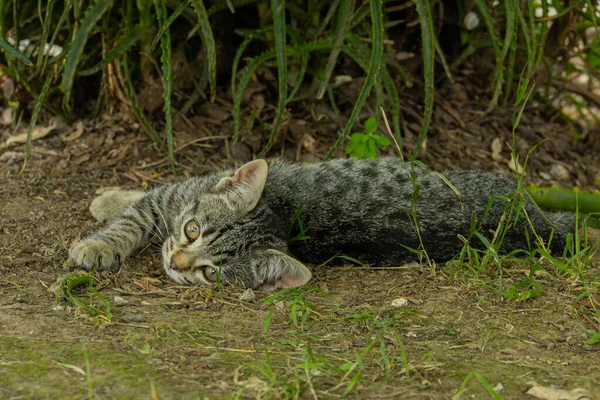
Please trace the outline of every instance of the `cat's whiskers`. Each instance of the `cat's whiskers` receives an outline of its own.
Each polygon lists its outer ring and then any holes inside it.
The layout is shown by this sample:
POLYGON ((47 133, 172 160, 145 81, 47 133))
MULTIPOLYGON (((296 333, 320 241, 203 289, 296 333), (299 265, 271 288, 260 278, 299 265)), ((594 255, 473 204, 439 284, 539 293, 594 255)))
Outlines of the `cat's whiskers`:
POLYGON ((156 209, 163 220, 168 235, 170 236, 171 234, 169 230, 169 228, 165 218, 162 212, 154 200, 152 202, 153 205, 156 209))
POLYGON ((143 227, 160 239, 164 241, 165 237, 160 228, 154 221, 154 219, 145 211, 141 209, 139 211, 142 213, 151 221, 152 225, 148 224, 143 227), (158 231, 158 232, 152 229, 152 227, 155 227, 158 231))

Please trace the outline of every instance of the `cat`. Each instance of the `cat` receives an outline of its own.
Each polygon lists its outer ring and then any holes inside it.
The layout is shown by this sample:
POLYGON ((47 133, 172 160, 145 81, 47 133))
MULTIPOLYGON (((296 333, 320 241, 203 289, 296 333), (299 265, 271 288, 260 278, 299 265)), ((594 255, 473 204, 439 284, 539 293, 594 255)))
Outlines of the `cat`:
MULTIPOLYGON (((263 160, 252 161, 236 169, 192 178, 144 192, 132 191, 109 191, 94 200, 90 207, 92 215, 99 221, 108 221, 107 226, 74 244, 69 251, 75 264, 88 270, 116 269, 133 251, 156 239, 162 240, 163 266, 168 276, 178 283, 196 285, 220 283, 237 285, 247 288, 271 290, 305 285, 311 278, 311 272, 304 264, 323 264, 341 254, 373 266, 395 266, 418 260, 420 256, 409 249, 419 249, 421 244, 413 217, 413 194, 417 183, 416 218, 423 246, 430 258, 439 262, 453 259, 464 245, 464 238, 469 238, 475 222, 479 233, 491 240, 506 209, 507 201, 517 187, 510 179, 494 173, 468 170, 446 172, 444 176, 394 158, 381 158, 372 160, 340 159, 303 165, 279 162, 269 165, 263 160)), ((528 218, 518 217, 504 238, 501 248, 506 252, 535 247, 534 237, 547 241, 552 233, 551 250, 562 253, 568 233, 576 231, 575 215, 571 213, 556 213, 545 215, 525 196, 525 210, 528 218)), ((472 237, 470 245, 483 248, 481 239, 472 237)))

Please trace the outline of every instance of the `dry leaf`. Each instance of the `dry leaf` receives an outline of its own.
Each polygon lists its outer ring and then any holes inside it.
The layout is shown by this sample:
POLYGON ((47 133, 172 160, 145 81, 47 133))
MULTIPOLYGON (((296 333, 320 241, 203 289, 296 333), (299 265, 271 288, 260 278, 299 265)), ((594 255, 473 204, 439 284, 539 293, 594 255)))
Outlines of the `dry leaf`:
POLYGON ((529 389, 526 393, 531 396, 535 397, 539 399, 548 400, 593 400, 594 398, 590 392, 584 389, 580 388, 575 389, 571 390, 558 389, 550 387, 535 385, 529 389))
POLYGON ((86 376, 86 372, 81 368, 74 365, 57 362, 55 361, 56 364, 70 370, 75 372, 83 376, 86 376))
POLYGON ((500 138, 494 138, 491 145, 491 150, 492 154, 491 156, 494 161, 502 161, 503 159, 502 155, 501 154, 503 146, 500 138))
POLYGON ((75 125, 75 128, 69 133, 63 136, 62 139, 63 141, 68 142, 73 141, 79 138, 83 134, 84 130, 84 125, 83 121, 77 121, 75 125))
MULTIPOLYGON (((39 139, 46 136, 58 127, 56 123, 52 123, 45 127, 36 126, 33 131, 32 136, 32 141, 39 139)), ((28 132, 22 132, 22 133, 9 137, 5 144, 17 143, 19 144, 26 143, 27 141, 28 132)))

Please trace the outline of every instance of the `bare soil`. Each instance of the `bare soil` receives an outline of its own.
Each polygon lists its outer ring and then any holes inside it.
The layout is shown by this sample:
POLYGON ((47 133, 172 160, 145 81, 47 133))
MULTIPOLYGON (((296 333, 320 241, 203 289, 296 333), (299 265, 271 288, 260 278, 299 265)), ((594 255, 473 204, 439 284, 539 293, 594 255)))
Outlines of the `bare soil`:
MULTIPOLYGON (((34 143, 32 157, 25 172, 18 177, 23 151, 19 146, 0 154, 0 398, 13 399, 168 399, 281 398, 332 399, 344 396, 353 399, 448 399, 460 393, 468 398, 490 398, 488 391, 476 378, 461 384, 474 371, 506 399, 523 399, 533 383, 567 389, 581 388, 600 393, 600 345, 586 343, 600 328, 600 319, 577 299, 586 289, 579 278, 546 266, 535 275, 543 290, 539 297, 517 303, 498 294, 498 270, 488 271, 476 276, 441 265, 434 271, 425 266, 413 265, 381 270, 332 266, 313 268, 316 291, 301 291, 295 313, 290 298, 275 307, 264 302, 272 294, 257 292, 255 301, 240 301, 241 290, 176 286, 161 271, 160 255, 151 247, 124 263, 119 272, 97 274, 94 285, 116 308, 111 321, 94 316, 55 296, 50 287, 74 269, 67 256, 71 242, 99 227, 87 210, 98 189, 118 186, 138 189, 206 171, 229 160, 245 161, 261 143, 252 132, 245 132, 244 144, 230 145, 231 109, 227 99, 202 109, 192 120, 178 120, 176 142, 179 177, 170 175, 164 149, 153 146, 135 125, 118 118, 83 122, 80 138, 68 127, 34 143), (396 298, 408 298, 408 304, 398 308, 391 306, 396 298)), ((500 109, 481 119, 476 118, 483 101, 475 96, 466 101, 460 92, 471 90, 458 84, 439 98, 427 149, 420 159, 436 171, 452 168, 487 169, 509 174, 509 150, 504 144, 500 156, 492 158, 491 143, 497 137, 509 142, 512 111, 500 109)), ((527 171, 528 182, 592 189, 598 186, 600 140, 594 136, 577 142, 566 128, 529 110, 517 132, 519 153, 523 155, 543 138, 549 139, 533 153, 527 171)), ((326 105, 306 105, 304 117, 291 116, 273 155, 307 161, 322 158, 335 139, 337 123, 326 105)), ((409 97, 404 105, 407 149, 414 144, 421 111, 409 97)), ((529 264, 504 266, 503 284, 506 289, 529 274, 529 264)), ((588 265, 585 276, 597 277, 587 286, 597 297, 599 265, 588 265)))

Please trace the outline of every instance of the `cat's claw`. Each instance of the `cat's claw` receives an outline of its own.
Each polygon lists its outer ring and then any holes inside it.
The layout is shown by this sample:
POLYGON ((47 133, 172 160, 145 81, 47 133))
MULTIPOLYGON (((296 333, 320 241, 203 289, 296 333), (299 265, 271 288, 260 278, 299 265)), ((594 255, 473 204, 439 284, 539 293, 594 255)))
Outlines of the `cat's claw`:
POLYGON ((122 256, 115 250, 113 246, 105 241, 96 239, 83 239, 72 246, 69 252, 70 257, 71 257, 76 265, 90 271, 94 269, 94 268, 99 271, 115 269, 119 266, 122 256))

